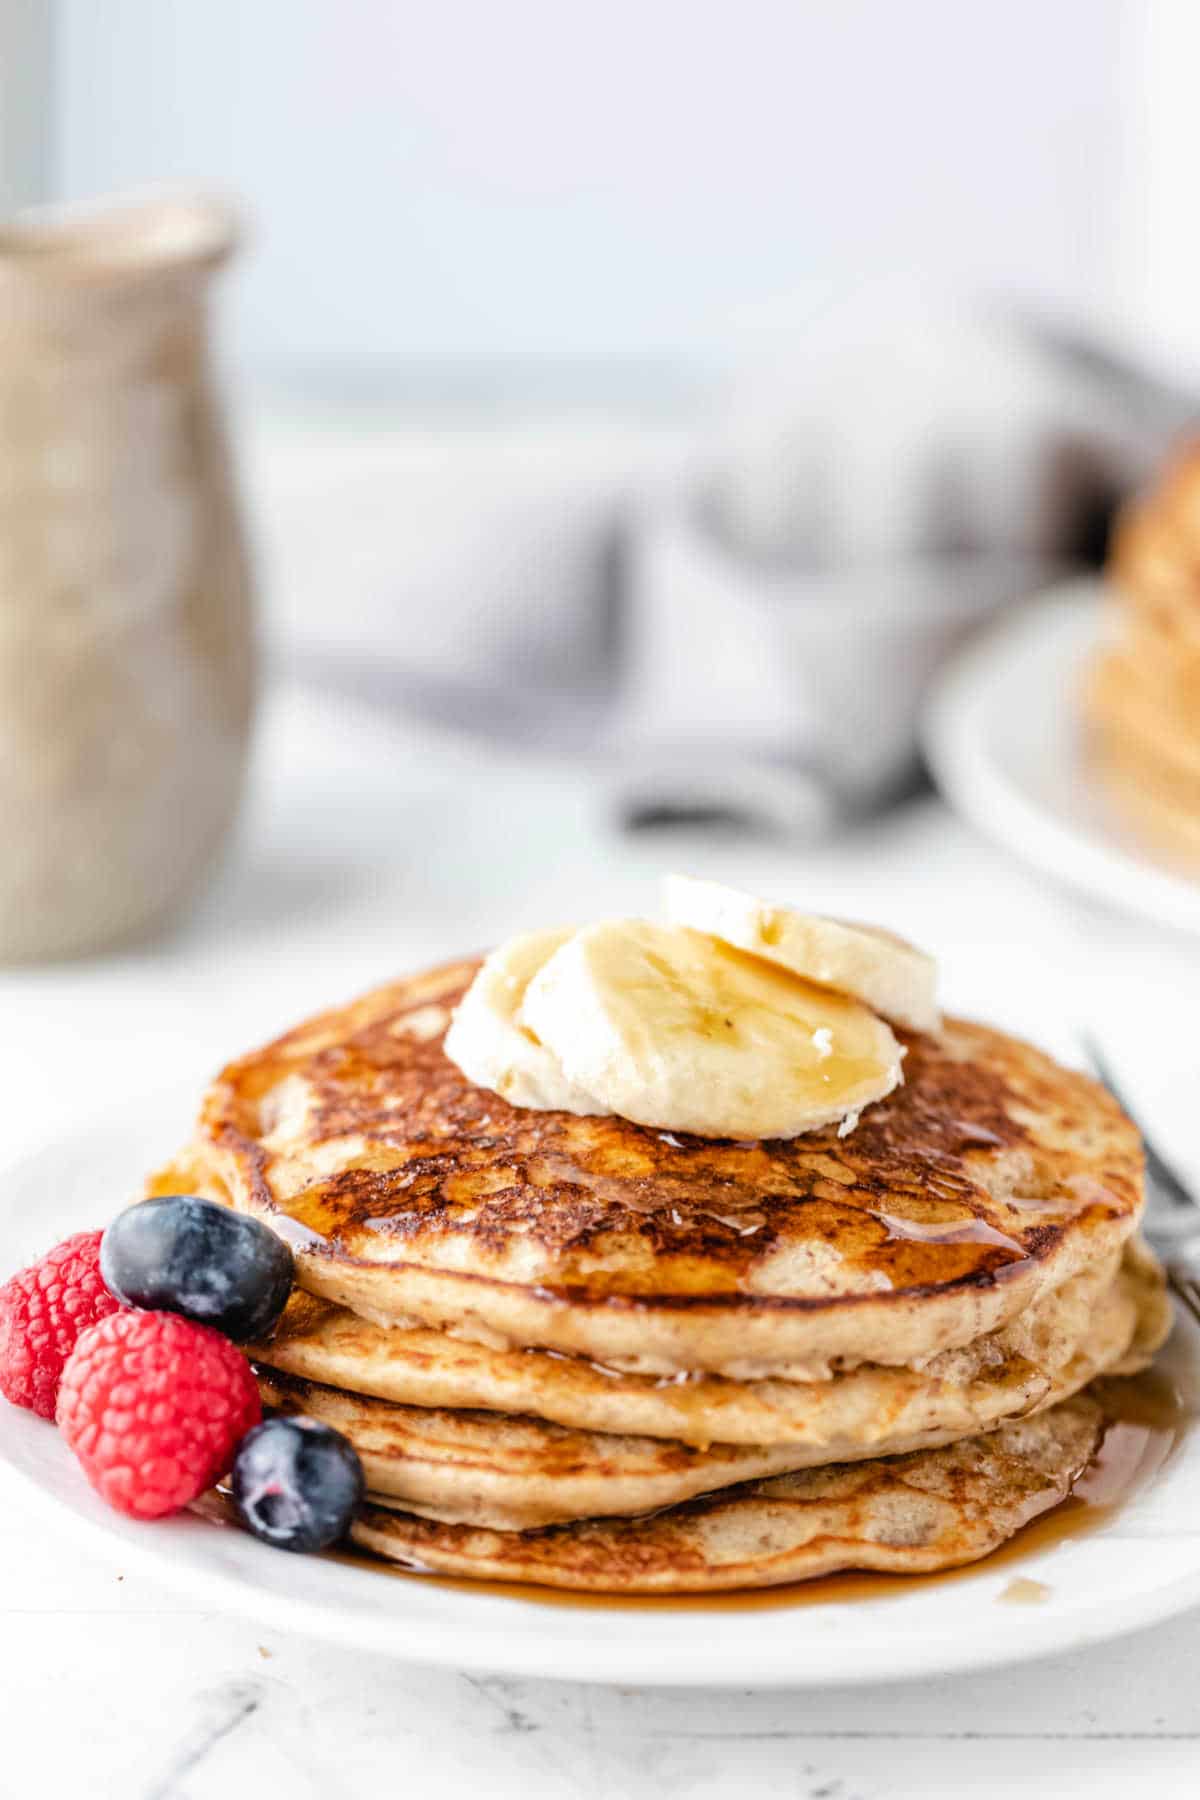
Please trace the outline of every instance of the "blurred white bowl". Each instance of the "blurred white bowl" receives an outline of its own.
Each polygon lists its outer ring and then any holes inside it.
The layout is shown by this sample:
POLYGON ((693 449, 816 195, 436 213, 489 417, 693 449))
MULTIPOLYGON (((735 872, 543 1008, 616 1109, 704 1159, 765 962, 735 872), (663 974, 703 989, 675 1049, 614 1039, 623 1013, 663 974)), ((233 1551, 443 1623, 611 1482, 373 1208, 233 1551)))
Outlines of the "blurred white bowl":
POLYGON ((681 453, 675 435, 616 425, 524 423, 337 429, 267 413, 244 431, 242 448, 256 525, 269 644, 284 656, 333 666, 361 661, 377 672, 468 687, 554 688, 589 684, 612 656, 605 556, 616 519, 629 499, 669 478, 681 453))
POLYGON ((706 796, 713 809, 746 810, 759 768, 763 813, 783 825, 871 806, 903 786, 917 764, 919 708, 934 676, 971 631, 1048 580, 1054 566, 1032 555, 959 553, 817 569, 754 560, 730 549, 700 516, 681 509, 643 516, 633 535, 623 648, 624 686, 608 739, 623 760, 636 803, 695 809, 706 796), (786 798, 788 770, 794 774, 794 804, 786 798))

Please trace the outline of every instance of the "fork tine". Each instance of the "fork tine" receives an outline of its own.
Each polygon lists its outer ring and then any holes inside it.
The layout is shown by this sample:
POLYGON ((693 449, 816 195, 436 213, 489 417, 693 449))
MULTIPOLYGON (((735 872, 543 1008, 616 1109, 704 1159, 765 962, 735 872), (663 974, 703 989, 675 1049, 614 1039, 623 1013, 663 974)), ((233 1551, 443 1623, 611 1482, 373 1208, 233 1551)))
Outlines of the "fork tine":
POLYGON ((1196 1209, 1198 1204, 1196 1198, 1174 1169, 1160 1154, 1140 1120, 1126 1099, 1097 1043, 1090 1035, 1084 1034, 1082 1040, 1085 1053, 1096 1075, 1137 1127, 1143 1142, 1147 1171, 1153 1184, 1176 1206, 1196 1209))

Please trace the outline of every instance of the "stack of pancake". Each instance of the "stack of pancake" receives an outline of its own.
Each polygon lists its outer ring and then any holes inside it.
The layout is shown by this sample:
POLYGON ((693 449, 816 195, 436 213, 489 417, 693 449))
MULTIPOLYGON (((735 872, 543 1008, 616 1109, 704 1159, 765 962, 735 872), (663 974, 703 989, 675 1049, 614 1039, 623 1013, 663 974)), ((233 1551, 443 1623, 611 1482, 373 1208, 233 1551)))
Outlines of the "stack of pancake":
POLYGON ((149 1191, 203 1193, 263 1219, 294 1247, 298 1285, 273 1340, 250 1347, 268 1406, 330 1421, 359 1448, 371 1494, 352 1533, 359 1545, 412 1568, 602 1591, 674 1592, 770 1585, 849 1567, 926 1572, 978 1558, 1065 1496, 1100 1444, 1106 1421, 1094 1378, 1143 1366, 1166 1332, 1168 1313, 1158 1270, 1134 1236, 1143 1197, 1135 1129, 1095 1083, 994 1030, 949 1020, 936 1035, 906 1033, 905 1082, 841 1137, 834 1126, 787 1141, 731 1143, 658 1132, 620 1119, 516 1108, 467 1080, 442 1051, 443 1033, 477 966, 460 963, 385 987, 231 1065, 210 1090, 193 1144, 149 1191))
POLYGON ((1119 601, 1115 639, 1090 669, 1085 695, 1085 710, 1095 755, 1116 808, 1144 841, 1177 860, 1200 866, 1200 443, 1185 449, 1168 467, 1156 488, 1129 507, 1118 523, 1110 571, 1119 601))

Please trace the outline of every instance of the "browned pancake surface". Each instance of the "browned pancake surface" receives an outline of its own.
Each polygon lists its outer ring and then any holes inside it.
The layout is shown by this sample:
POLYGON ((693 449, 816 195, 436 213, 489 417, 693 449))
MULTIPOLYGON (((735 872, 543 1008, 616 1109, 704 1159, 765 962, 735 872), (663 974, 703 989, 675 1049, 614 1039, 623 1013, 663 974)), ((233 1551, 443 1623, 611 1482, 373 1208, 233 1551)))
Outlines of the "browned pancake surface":
POLYGON ((951 1020, 939 1037, 909 1037, 904 1087, 868 1111, 845 1139, 830 1128, 792 1141, 739 1144, 678 1137, 612 1118, 517 1110, 489 1091, 472 1086, 441 1052, 445 1025, 477 966, 468 962, 395 983, 303 1026, 225 1070, 205 1106, 195 1159, 236 1204, 263 1215, 296 1245, 303 1285, 377 1318, 418 1318, 570 1351, 717 1368, 822 1354, 899 1362, 978 1335, 1017 1313, 1035 1293, 1112 1249, 1133 1229, 1140 1203, 1140 1154, 1134 1129, 1098 1085, 995 1030, 951 1020))

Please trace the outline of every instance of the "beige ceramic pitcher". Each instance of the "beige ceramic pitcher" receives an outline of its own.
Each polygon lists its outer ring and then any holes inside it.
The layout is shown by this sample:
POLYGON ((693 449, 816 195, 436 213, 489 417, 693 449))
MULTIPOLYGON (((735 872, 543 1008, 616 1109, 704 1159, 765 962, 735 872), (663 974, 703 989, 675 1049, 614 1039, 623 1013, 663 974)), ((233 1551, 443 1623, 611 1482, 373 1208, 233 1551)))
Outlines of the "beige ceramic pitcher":
POLYGON ((0 229, 0 960, 68 955, 135 938, 169 917, 197 887, 231 825, 241 786, 254 688, 250 596, 243 542, 208 358, 208 285, 234 245, 233 220, 219 204, 191 198, 135 204, 82 214, 29 214, 0 229))

